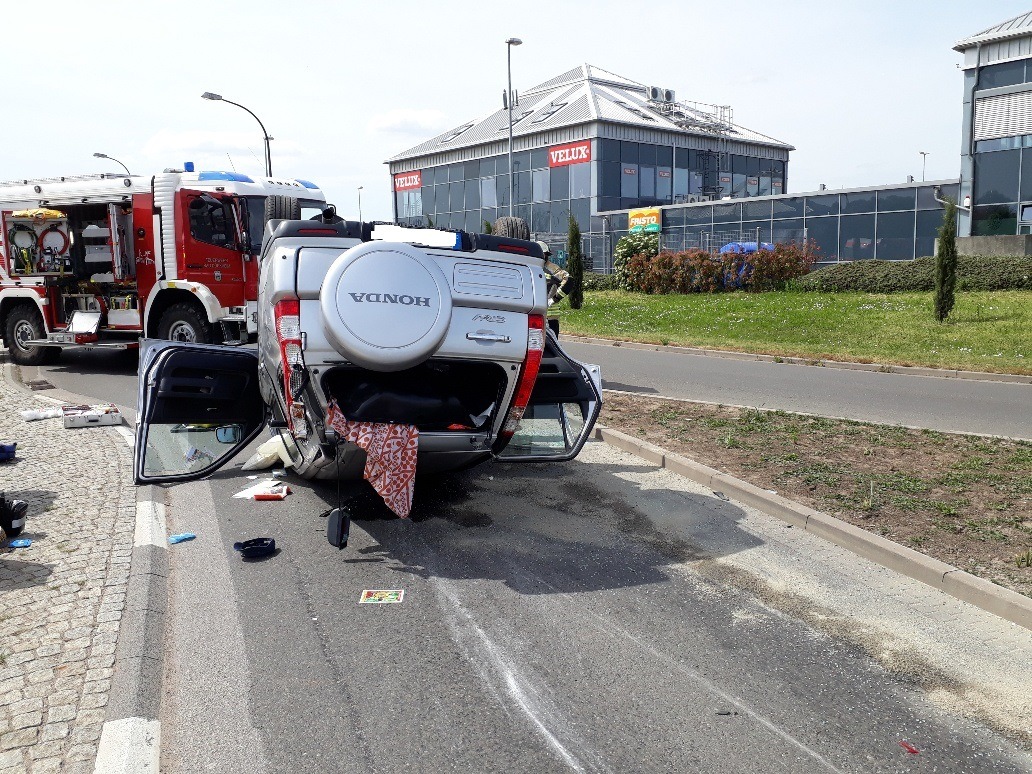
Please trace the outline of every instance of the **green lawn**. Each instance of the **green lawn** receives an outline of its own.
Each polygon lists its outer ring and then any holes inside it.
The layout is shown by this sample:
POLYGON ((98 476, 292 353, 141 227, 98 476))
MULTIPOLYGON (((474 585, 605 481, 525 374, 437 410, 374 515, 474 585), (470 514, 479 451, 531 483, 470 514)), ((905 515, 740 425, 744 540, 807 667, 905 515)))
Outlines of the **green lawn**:
POLYGON ((571 310, 565 302, 558 310, 563 331, 580 335, 663 344, 714 348, 767 354, 983 371, 1032 374, 1032 291, 958 292, 955 307, 947 323, 938 325, 932 315, 932 293, 896 293, 890 294, 794 292, 649 295, 619 291, 585 292, 583 309, 571 310))

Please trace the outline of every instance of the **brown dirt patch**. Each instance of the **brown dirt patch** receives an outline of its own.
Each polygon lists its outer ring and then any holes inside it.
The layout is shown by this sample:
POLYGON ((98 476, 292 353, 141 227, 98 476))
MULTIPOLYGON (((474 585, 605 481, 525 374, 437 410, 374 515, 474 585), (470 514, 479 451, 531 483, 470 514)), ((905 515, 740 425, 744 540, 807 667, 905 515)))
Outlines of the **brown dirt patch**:
POLYGON ((785 412, 735 408, 606 392, 601 423, 660 446, 905 545, 1028 596, 1032 596, 1032 444, 799 415, 785 412))

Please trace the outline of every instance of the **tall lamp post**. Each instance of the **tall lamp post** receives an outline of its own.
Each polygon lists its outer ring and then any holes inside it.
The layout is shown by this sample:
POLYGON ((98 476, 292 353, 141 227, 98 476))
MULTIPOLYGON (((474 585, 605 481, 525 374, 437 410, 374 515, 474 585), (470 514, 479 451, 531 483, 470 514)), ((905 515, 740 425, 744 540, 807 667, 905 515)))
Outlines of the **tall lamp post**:
POLYGON ((922 155, 922 182, 926 181, 925 180, 926 158, 930 152, 919 152, 920 155, 922 155))
POLYGON ((361 223, 362 219, 361 194, 363 186, 357 186, 358 196, 358 208, 359 220, 361 223))
POLYGON ((265 171, 267 177, 272 177, 270 141, 275 138, 269 136, 263 124, 254 112, 242 105, 231 101, 218 94, 206 92, 201 95, 203 99, 214 101, 223 101, 229 104, 239 107, 249 113, 259 124, 263 133, 265 148, 265 171))
POLYGON ((93 154, 94 157, 99 158, 107 159, 115 162, 122 166, 125 170, 127 175, 131 175, 131 174, 126 165, 122 162, 106 154, 97 152, 93 154))
POLYGON ((522 39, 511 37, 505 41, 507 48, 507 64, 508 88, 506 101, 508 112, 508 160, 509 182, 508 213, 511 218, 513 211, 514 185, 514 177, 512 157, 512 126, 513 100, 511 78, 511 51, 513 46, 518 46, 522 44, 522 39))

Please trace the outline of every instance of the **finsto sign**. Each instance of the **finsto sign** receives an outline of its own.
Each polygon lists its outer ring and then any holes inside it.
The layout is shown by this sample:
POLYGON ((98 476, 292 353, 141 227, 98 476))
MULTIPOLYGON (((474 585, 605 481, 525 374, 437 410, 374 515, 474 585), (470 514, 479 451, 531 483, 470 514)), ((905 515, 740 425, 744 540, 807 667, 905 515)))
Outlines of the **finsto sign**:
POLYGON ((412 172, 400 173, 394 176, 394 191, 402 191, 420 188, 422 184, 421 179, 421 171, 416 171, 412 172))
POLYGON ((658 233, 661 229, 661 210, 657 208, 652 208, 648 209, 641 209, 631 210, 628 215, 628 230, 635 233, 643 231, 650 233, 658 233))
POLYGON ((548 148, 549 167, 557 167, 587 162, 591 162, 591 140, 586 140, 579 142, 556 146, 552 146, 548 148))

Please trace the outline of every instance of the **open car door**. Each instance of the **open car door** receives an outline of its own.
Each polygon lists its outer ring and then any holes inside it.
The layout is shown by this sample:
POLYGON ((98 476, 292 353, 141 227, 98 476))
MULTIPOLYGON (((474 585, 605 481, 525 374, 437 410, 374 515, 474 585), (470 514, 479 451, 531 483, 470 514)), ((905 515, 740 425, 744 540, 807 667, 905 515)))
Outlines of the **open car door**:
POLYGON ((147 340, 140 347, 138 422, 134 455, 135 483, 179 482, 195 480, 214 472, 250 443, 266 424, 266 408, 259 391, 257 351, 244 348, 147 340))
POLYGON ((547 329, 544 349, 536 382, 524 414, 509 443, 494 454, 498 459, 511 462, 538 462, 571 460, 579 453, 591 432, 597 419, 602 405, 600 366, 582 364, 569 357, 561 348, 553 332, 547 329))

